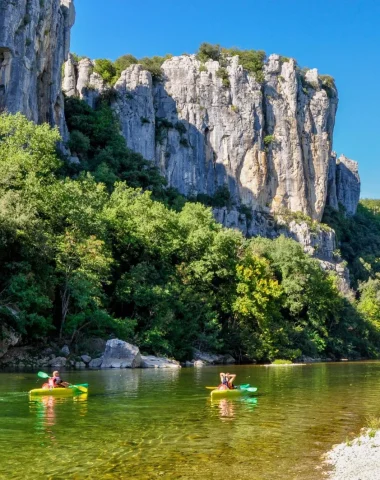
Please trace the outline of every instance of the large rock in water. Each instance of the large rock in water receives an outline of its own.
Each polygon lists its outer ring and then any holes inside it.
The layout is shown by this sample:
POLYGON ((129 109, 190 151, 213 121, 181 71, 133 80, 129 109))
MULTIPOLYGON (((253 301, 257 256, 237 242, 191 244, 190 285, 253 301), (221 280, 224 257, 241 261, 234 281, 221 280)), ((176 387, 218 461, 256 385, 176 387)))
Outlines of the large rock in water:
POLYGON ((21 338, 21 335, 17 333, 14 329, 8 326, 3 325, 0 330, 0 358, 4 356, 7 352, 9 347, 12 347, 17 345, 21 338))
POLYGON ((147 356, 142 356, 141 359, 141 368, 181 368, 181 366, 178 361, 172 360, 165 357, 147 356))
POLYGON ((117 339, 112 339, 107 341, 102 363, 101 368, 136 368, 140 367, 141 363, 141 357, 140 352, 138 347, 121 340, 117 339))

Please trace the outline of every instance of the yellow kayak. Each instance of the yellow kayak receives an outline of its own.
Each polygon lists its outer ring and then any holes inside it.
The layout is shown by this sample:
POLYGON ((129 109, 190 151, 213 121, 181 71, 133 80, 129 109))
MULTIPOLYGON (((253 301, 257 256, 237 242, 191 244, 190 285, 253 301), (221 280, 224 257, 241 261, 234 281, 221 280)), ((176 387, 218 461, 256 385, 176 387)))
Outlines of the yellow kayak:
POLYGON ((235 390, 228 389, 230 390, 215 390, 211 391, 211 397, 213 400, 221 398, 233 398, 240 397, 240 396, 248 394, 248 392, 244 390, 234 389, 235 390))
POLYGON ((220 390, 216 389, 211 391, 211 397, 213 400, 221 398, 236 398, 245 395, 249 395, 250 393, 254 393, 258 390, 257 389, 256 387, 252 387, 248 386, 241 386, 240 388, 224 390, 220 390))
POLYGON ((38 396, 44 395, 64 397, 69 397, 75 395, 81 394, 82 392, 73 385, 72 387, 68 388, 51 388, 53 389, 45 388, 40 388, 31 390, 28 394, 38 396))

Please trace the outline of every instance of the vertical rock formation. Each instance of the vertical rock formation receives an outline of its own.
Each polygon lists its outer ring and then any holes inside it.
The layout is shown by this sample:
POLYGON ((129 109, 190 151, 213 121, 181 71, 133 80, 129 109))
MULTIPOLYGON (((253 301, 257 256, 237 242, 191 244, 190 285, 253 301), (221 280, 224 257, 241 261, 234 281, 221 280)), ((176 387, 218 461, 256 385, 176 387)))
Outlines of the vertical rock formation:
MULTIPOLYGON (((327 196, 328 176, 337 101, 337 93, 333 83, 327 85, 315 69, 303 73, 292 58, 285 61, 278 55, 271 55, 264 67, 264 82, 260 83, 240 65, 238 56, 226 58, 227 79, 220 78, 221 64, 211 60, 203 64, 193 55, 184 55, 166 60, 162 67, 164 80, 153 82, 151 74, 138 65, 133 65, 123 72, 114 88, 118 95, 113 105, 120 118, 121 129, 129 147, 157 164, 170 184, 186 195, 202 193, 213 195, 220 186, 227 185, 236 202, 261 211, 277 211, 283 208, 304 213, 317 220, 321 219, 327 196)), ((68 96, 74 92, 85 98, 98 89, 90 67, 85 73, 80 61, 76 85, 65 81, 64 87, 68 96)), ((74 69, 70 64, 65 66, 68 74, 74 69)))
POLYGON ((360 179, 358 171, 358 163, 342 155, 337 160, 335 152, 333 154, 330 161, 329 176, 329 186, 328 191, 327 204, 336 210, 338 210, 340 205, 344 207, 346 215, 350 216, 355 215, 360 197, 360 179))
POLYGON ((94 63, 86 57, 76 61, 73 55, 70 54, 67 61, 64 66, 64 73, 62 87, 63 92, 68 96, 76 96, 84 100, 94 109, 96 100, 100 94, 107 90, 106 84, 100 75, 94 72, 94 63))
POLYGON ((58 125, 62 133, 65 134, 65 125, 63 111, 63 100, 61 90, 61 70, 63 62, 67 59, 70 41, 70 30, 75 20, 75 12, 72 0, 20 0, 16 1, 0 0, 0 111, 7 111, 11 113, 21 112, 36 123, 48 122, 52 125, 58 125))

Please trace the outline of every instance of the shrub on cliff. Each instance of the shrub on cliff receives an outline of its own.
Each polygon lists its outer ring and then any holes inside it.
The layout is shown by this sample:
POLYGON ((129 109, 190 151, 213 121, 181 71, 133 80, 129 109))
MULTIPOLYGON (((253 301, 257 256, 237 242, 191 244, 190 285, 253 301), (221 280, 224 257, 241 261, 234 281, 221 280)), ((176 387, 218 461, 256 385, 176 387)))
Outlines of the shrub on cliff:
POLYGON ((113 66, 115 70, 116 80, 120 77, 121 72, 123 71, 133 64, 141 64, 143 68, 151 73, 153 80, 158 81, 162 79, 163 73, 161 67, 164 62, 172 57, 171 53, 164 56, 145 57, 138 59, 129 53, 118 58, 115 62, 113 66))
POLYGON ((205 42, 200 45, 200 46, 196 55, 197 59, 203 63, 205 63, 209 60, 219 61, 221 53, 221 48, 219 44, 212 44, 205 42))
POLYGON ((115 84, 118 78, 117 71, 112 61, 105 59, 98 59, 95 61, 94 72, 99 74, 107 84, 111 85, 111 86, 115 84))
POLYGON ((116 60, 114 64, 115 67, 119 78, 121 73, 132 65, 138 63, 138 62, 137 58, 130 54, 126 54, 116 59, 116 60))
POLYGON ((235 48, 231 48, 227 49, 222 49, 223 55, 234 56, 239 56, 239 64, 243 66, 243 68, 253 75, 258 82, 262 83, 264 80, 264 64, 266 56, 265 52, 260 50, 242 50, 235 48))

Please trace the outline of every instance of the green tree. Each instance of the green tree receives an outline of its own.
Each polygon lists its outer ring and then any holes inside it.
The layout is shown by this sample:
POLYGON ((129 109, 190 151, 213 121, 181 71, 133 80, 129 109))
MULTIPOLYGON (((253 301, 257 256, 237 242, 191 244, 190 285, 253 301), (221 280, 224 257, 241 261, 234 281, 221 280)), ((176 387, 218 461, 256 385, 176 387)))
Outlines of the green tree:
POLYGON ((113 62, 107 59, 98 59, 95 61, 94 72, 99 74, 103 79, 106 82, 111 86, 115 84, 118 78, 117 70, 113 62))
POLYGON ((126 54, 116 59, 116 60, 114 64, 117 72, 117 74, 120 78, 120 74, 130 66, 133 64, 137 64, 138 62, 137 58, 130 54, 126 54))

